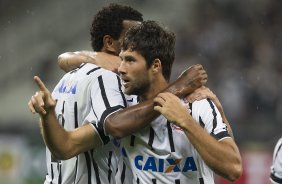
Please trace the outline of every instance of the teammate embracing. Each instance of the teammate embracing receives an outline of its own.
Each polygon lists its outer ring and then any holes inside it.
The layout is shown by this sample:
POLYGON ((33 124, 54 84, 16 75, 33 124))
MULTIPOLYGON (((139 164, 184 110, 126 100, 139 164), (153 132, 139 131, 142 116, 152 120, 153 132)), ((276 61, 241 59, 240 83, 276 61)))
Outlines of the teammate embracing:
MULTIPOLYGON (((86 125, 71 132, 65 131, 56 138, 50 136, 54 144, 60 136, 74 148, 76 154, 97 147, 94 140, 98 132, 103 141, 109 139, 108 135, 121 139, 123 150, 123 155, 133 172, 133 177, 131 183, 189 183, 193 184, 214 183, 213 171, 232 181, 236 180, 241 174, 242 170, 241 158, 236 144, 229 134, 226 126, 223 122, 218 110, 210 100, 203 100, 185 105, 169 93, 162 93, 166 88, 178 95, 182 93, 181 97, 190 93, 205 82, 205 77, 192 81, 199 66, 187 71, 178 79, 178 83, 184 80, 183 75, 189 75, 191 80, 186 80, 188 88, 177 85, 173 87, 168 83, 174 58, 174 48, 175 38, 173 34, 167 31, 153 21, 146 21, 129 29, 122 43, 122 51, 120 55, 122 61, 119 70, 124 93, 130 95, 137 95, 139 98, 132 98, 132 104, 140 103, 127 108, 122 105, 125 99, 118 97, 121 95, 112 96, 119 98, 118 103, 110 108, 110 112, 103 113, 93 124, 96 129, 90 129, 91 125, 86 125), (155 99, 156 104, 151 101, 157 95, 155 99), (169 105, 174 109, 169 111, 169 105), (155 105, 156 111, 152 112, 155 105), (137 132, 128 137, 132 132, 137 132), (163 115, 156 112, 160 111, 163 115)), ((38 100, 30 103, 30 108, 40 113, 40 107, 52 112, 53 106, 48 106, 48 100, 53 100, 39 79, 37 81, 40 87, 41 95, 35 96, 38 100), (43 107, 39 99, 44 101, 43 107)), ((45 125, 55 120, 47 113, 49 117, 45 117, 45 125)), ((104 105, 109 107, 109 102, 103 98, 104 105)), ((96 115, 96 110, 92 110, 90 117, 96 115)), ((100 93, 104 97, 108 90, 100 93)))

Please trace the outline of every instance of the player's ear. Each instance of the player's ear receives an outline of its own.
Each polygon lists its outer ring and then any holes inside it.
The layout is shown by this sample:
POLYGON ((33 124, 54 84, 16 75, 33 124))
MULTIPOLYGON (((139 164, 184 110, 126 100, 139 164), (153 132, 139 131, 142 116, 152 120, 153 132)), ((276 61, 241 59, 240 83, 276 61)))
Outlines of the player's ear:
POLYGON ((156 73, 161 71, 162 67, 160 59, 156 58, 158 59, 154 59, 154 61, 152 63, 151 68, 153 73, 156 73))
POLYGON ((111 52, 115 52, 114 41, 114 39, 109 35, 105 35, 103 38, 103 45, 106 51, 111 52))

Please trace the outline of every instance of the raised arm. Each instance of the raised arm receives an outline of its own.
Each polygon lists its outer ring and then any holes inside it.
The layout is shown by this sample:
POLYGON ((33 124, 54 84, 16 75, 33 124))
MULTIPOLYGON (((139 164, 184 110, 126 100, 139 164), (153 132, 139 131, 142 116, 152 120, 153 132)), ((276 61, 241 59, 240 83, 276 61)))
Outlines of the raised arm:
MULTIPOLYGON (((117 138, 121 138, 136 132, 145 127, 160 114, 156 111, 154 111, 154 105, 153 98, 149 100, 145 101, 133 106, 118 111, 110 115, 105 121, 105 128, 107 133, 117 138)), ((169 85, 164 91, 173 93, 179 97, 184 97, 191 93, 196 89, 204 85, 207 81, 207 76, 206 72, 201 65, 194 65, 183 72, 181 76, 174 82, 169 85)))
MULTIPOLYGON (((59 159, 68 159, 85 151, 99 147, 102 143, 98 134, 91 124, 85 125, 72 131, 66 131, 59 123, 56 117, 55 108, 55 101, 52 97, 49 91, 38 77, 33 78, 39 87, 39 91, 32 97, 28 104, 30 111, 34 113, 36 112, 40 114, 41 120, 42 134, 46 144, 54 156, 59 159)), ((117 138, 121 138, 136 132, 150 123, 155 118, 160 114, 152 109, 154 104, 153 99, 152 99, 131 107, 120 110, 108 116, 105 121, 105 128, 107 133, 117 138)), ((207 74, 201 65, 194 65, 186 71, 173 83, 169 86, 166 90, 176 94, 181 97, 185 96, 204 84, 207 82, 207 74)))
MULTIPOLYGON (((154 100, 157 104, 154 109, 162 114, 171 122, 182 128, 189 140, 201 156, 204 161, 213 171, 231 181, 235 181, 241 176, 242 172, 242 165, 241 158, 238 147, 232 138, 223 137, 219 140, 217 140, 212 136, 193 119, 186 105, 180 101, 178 97, 170 93, 161 93, 154 100)), ((217 116, 212 115, 217 112, 216 107, 212 107, 215 109, 211 111, 211 104, 204 106, 206 104, 202 103, 200 107, 192 107, 198 109, 195 112, 199 113, 205 126, 216 128, 213 123, 215 118, 217 118, 217 126, 219 126, 220 122, 217 116), (209 107, 210 110, 202 108, 209 107), (214 118, 208 118, 209 117, 213 117, 214 118)), ((221 129, 222 134, 225 131, 223 127, 221 129)), ((220 132, 219 134, 215 136, 220 136, 220 132)))
POLYGON ((78 51, 74 52, 66 52, 58 56, 58 64, 60 68, 66 72, 68 72, 78 67, 83 63, 92 63, 103 68, 114 72, 117 73, 117 69, 119 66, 121 61, 119 57, 117 56, 102 52, 84 51, 78 51))
POLYGON ((52 98, 51 94, 39 77, 35 76, 34 79, 40 90, 34 94, 28 104, 29 109, 33 113, 37 112, 40 116, 40 127, 42 136, 46 145, 49 149, 55 158, 63 160, 71 158, 85 151, 96 148, 102 145, 100 138, 94 128, 88 127, 93 125, 88 124, 72 131, 67 131, 60 125, 55 112, 56 101, 52 98))

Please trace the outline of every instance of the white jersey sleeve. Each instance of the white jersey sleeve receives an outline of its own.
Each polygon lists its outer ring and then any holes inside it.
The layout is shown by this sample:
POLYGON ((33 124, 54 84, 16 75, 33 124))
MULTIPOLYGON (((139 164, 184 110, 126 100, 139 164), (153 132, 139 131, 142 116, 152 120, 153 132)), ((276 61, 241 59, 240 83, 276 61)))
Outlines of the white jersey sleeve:
POLYGON ((282 138, 280 138, 277 143, 274 150, 273 155, 273 160, 271 168, 270 180, 275 184, 282 184, 282 147, 282 138))
POLYGON ((120 79, 115 73, 111 72, 105 70, 102 74, 92 81, 91 88, 91 110, 87 116, 85 121, 91 122, 97 130, 105 145, 108 141, 109 143, 110 137, 106 133, 104 129, 104 123, 106 118, 111 114, 121 109, 126 107, 127 105, 126 99, 122 91, 120 79))
POLYGON ((228 133, 226 124, 224 124, 221 116, 217 108, 214 104, 210 99, 203 99, 205 100, 195 101, 195 102, 191 104, 190 102, 189 107, 191 114, 195 120, 199 122, 200 126, 201 126, 206 129, 207 132, 211 135, 218 140, 219 140, 223 139, 227 137, 231 137, 228 133))

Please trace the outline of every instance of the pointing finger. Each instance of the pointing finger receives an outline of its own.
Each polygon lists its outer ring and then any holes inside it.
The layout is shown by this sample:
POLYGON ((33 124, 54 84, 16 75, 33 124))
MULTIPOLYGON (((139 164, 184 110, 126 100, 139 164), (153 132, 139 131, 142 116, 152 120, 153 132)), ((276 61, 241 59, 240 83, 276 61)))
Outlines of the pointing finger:
POLYGON ((34 76, 34 80, 37 85, 41 91, 48 91, 48 89, 46 88, 44 84, 38 76, 34 76))

